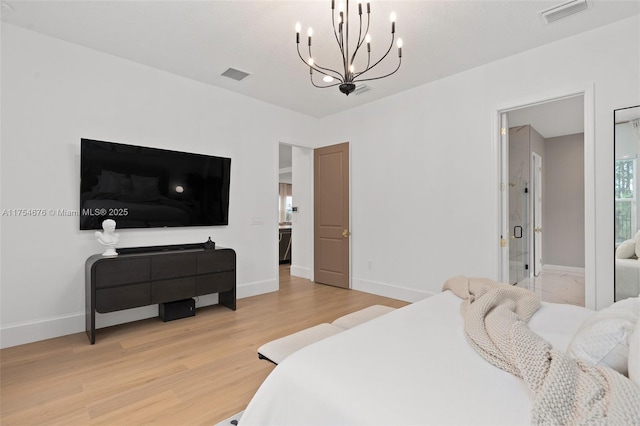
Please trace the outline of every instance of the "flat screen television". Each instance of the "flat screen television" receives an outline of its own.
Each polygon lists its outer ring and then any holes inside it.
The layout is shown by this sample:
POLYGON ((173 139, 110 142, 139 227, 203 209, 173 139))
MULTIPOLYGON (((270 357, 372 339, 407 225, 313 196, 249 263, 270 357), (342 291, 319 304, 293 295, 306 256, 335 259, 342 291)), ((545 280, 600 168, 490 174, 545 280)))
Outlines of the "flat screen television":
POLYGON ((99 229, 106 218, 115 220, 118 228, 142 228, 228 225, 230 174, 231 159, 227 158, 85 139, 81 139, 80 230, 99 229))

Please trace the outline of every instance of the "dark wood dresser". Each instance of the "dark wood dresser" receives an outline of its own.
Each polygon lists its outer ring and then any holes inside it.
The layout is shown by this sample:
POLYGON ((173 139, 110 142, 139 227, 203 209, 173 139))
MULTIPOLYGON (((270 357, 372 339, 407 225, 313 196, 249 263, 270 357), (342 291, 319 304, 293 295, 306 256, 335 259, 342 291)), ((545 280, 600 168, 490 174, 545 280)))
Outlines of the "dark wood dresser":
POLYGON ((218 292, 220 305, 236 310, 236 254, 233 249, 218 247, 214 249, 158 250, 151 248, 130 249, 132 253, 121 254, 113 257, 105 257, 100 254, 89 257, 86 262, 85 308, 86 332, 92 345, 95 343, 95 312, 105 313, 149 305, 175 301, 218 292))

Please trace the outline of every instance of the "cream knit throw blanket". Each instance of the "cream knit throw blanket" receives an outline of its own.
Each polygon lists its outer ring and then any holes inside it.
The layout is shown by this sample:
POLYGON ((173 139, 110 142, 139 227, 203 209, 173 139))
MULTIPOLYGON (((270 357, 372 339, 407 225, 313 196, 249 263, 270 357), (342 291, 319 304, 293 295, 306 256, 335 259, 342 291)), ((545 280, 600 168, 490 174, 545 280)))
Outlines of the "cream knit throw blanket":
POLYGON ((529 329, 526 323, 539 307, 539 300, 536 294, 528 290, 480 278, 459 277, 450 278, 444 285, 443 290, 450 290, 464 301, 460 309, 465 321, 465 333, 468 341, 481 356, 496 366, 523 379, 533 395, 532 423, 550 425, 640 425, 640 387, 614 370, 573 359, 561 352, 554 350, 550 344, 529 329))

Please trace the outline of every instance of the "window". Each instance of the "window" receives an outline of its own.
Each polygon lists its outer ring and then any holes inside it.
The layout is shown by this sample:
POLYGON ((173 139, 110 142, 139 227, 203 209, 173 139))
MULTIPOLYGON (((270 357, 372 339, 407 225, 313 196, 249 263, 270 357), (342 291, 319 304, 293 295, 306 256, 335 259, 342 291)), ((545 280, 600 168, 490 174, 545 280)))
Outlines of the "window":
POLYGON ((615 160, 615 242, 618 243, 633 238, 637 224, 636 205, 637 201, 635 196, 636 190, 636 159, 615 160))

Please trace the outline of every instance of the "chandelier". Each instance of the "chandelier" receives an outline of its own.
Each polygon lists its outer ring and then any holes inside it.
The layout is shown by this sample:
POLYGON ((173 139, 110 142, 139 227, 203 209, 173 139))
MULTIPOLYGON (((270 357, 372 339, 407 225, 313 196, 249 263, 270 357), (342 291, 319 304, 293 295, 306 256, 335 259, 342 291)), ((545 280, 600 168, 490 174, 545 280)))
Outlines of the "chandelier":
POLYGON ((313 86, 320 88, 339 86, 339 90, 347 96, 357 88, 355 83, 380 79, 393 75, 400 67, 402 58, 402 39, 397 39, 398 56, 399 60, 396 68, 391 73, 374 77, 364 75, 383 61, 389 54, 394 44, 395 36, 395 13, 391 13, 390 17, 391 23, 391 41, 385 54, 375 62, 371 64, 371 37, 369 33, 370 15, 370 1, 366 2, 366 25, 363 26, 363 9, 362 0, 358 0, 358 10, 359 28, 355 45, 351 56, 349 41, 350 32, 349 5, 349 0, 338 6, 339 15, 337 20, 335 14, 335 0, 331 0, 331 4, 333 32, 341 53, 341 70, 339 71, 321 66, 313 57, 311 52, 313 29, 308 28, 308 49, 309 57, 305 60, 300 52, 300 33, 301 27, 300 23, 295 24, 297 51, 300 58, 309 68, 311 82, 313 86), (366 67, 359 71, 354 64, 357 55, 364 43, 366 43, 367 57, 366 67), (314 80, 314 71, 325 76, 321 79, 325 84, 317 84, 314 80))

